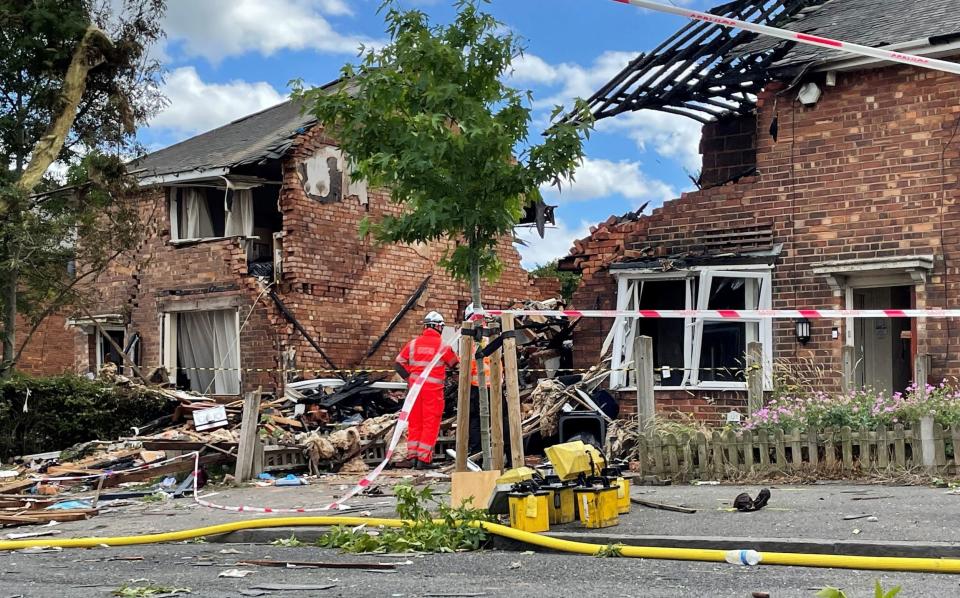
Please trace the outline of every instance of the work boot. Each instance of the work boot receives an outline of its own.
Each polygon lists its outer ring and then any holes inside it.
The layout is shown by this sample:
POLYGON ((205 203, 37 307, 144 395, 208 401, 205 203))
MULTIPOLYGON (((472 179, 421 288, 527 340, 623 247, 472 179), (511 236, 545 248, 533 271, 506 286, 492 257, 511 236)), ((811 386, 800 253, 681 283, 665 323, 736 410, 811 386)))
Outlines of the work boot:
POLYGON ((397 469, 416 469, 416 466, 419 461, 415 459, 407 459, 405 460, 399 461, 393 464, 393 467, 397 469))
POLYGON ((417 460, 414 468, 418 470, 430 470, 437 469, 439 466, 430 462, 426 462, 419 460, 417 460))

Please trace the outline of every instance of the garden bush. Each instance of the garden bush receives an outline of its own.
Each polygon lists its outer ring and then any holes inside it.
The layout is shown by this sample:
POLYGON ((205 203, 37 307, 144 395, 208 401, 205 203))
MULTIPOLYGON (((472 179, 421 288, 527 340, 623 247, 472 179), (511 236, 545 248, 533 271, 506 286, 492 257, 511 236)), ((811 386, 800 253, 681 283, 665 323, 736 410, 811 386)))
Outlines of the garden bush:
POLYGON ((16 455, 61 450, 75 444, 92 440, 111 440, 131 433, 131 428, 171 413, 173 408, 169 399, 144 387, 114 385, 73 375, 36 378, 18 374, 0 382, 0 460, 7 460, 16 455))

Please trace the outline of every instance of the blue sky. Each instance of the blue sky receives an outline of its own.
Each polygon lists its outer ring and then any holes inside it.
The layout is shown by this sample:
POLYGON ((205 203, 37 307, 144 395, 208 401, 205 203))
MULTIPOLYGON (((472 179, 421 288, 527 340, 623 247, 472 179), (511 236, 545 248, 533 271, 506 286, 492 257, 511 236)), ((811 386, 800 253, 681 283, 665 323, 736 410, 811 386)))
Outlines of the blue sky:
MULTIPOLYGON (((335 79, 342 64, 355 59, 358 44, 385 40, 383 22, 376 12, 381 0, 168 0, 165 44, 157 50, 168 69, 164 91, 171 104, 141 132, 141 140, 150 150, 162 147, 282 101, 289 92, 288 82, 296 77, 317 85, 335 79)), ((690 119, 647 110, 602 121, 587 145, 587 159, 578 171, 575 182, 558 194, 553 188, 544 191, 549 203, 558 204, 558 225, 541 240, 521 229, 519 236, 530 243, 520 249, 527 267, 565 255, 573 239, 587 236, 589 225, 636 208, 648 201, 652 208, 692 187, 687 174, 699 171, 699 125, 690 119)), ((487 9, 526 40, 527 54, 515 64, 512 85, 533 91, 536 126, 542 125, 553 104, 570 105, 573 97, 587 97, 641 51, 649 50, 684 23, 682 19, 605 0, 492 0, 487 9)), ((451 0, 402 0, 401 5, 420 8, 440 22, 452 18, 451 0)), ((707 0, 673 0, 700 9, 712 3, 707 0)))

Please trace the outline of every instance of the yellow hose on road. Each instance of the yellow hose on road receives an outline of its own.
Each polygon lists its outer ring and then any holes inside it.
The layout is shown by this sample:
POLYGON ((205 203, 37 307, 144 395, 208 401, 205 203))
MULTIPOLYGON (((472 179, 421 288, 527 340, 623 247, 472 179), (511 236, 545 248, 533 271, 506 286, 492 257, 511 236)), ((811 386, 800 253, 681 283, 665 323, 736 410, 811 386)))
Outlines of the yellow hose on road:
MULTIPOLYGON (((240 521, 172 532, 133 536, 76 538, 72 539, 44 539, 0 541, 0 550, 16 550, 34 547, 90 548, 102 546, 124 546, 183 541, 199 537, 216 535, 242 530, 280 527, 333 526, 401 527, 406 522, 396 519, 332 516, 308 516, 304 517, 283 517, 240 521)), ((960 573, 960 559, 911 558, 905 557, 870 557, 838 555, 763 552, 761 564, 772 565, 914 572, 949 573, 960 573)), ((481 523, 489 533, 540 547, 562 552, 590 555, 595 555, 607 546, 553 538, 492 523, 481 523)), ((725 562, 726 550, 628 546, 623 546, 620 553, 622 557, 709 562, 725 562)))

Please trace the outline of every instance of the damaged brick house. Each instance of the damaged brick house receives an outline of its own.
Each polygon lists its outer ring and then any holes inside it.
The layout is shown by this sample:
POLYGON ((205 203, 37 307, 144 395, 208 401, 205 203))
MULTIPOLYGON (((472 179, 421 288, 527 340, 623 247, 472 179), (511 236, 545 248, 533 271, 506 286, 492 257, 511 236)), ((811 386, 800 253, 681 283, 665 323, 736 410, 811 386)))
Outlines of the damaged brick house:
MULTIPOLYGON (((180 387, 210 394, 234 395, 260 386, 271 392, 289 375, 330 377, 328 370, 342 368, 391 369, 394 357, 404 343, 421 330, 425 312, 434 309, 456 322, 470 298, 467 286, 452 279, 438 264, 446 246, 440 244, 416 246, 378 246, 359 237, 358 224, 365 215, 374 218, 399 210, 386 192, 352 180, 344 157, 320 125, 289 101, 150 154, 133 166, 142 183, 141 212, 148 229, 138 248, 111 266, 93 285, 98 297, 91 311, 103 330, 147 372, 161 365, 180 387)), ((508 238, 499 249, 506 268, 498 283, 484 286, 485 301, 500 306, 538 294, 508 238)), ((111 345, 100 335, 88 317, 70 320, 76 331, 76 367, 79 372, 96 371, 102 363, 122 361, 111 345)))
MULTIPOLYGON (((589 100, 598 119, 647 108, 679 114, 704 122, 700 148, 704 162, 697 189, 646 214, 610 218, 575 245, 560 267, 581 272, 584 280, 572 303, 579 308, 666 309, 923 308, 956 307, 960 284, 960 207, 956 206, 960 123, 960 77, 762 37, 701 22, 692 22, 650 54, 641 55, 589 100)), ((660 410, 690 412, 703 419, 717 420, 732 409, 745 410, 744 355, 749 342, 762 342, 765 388, 772 389, 774 363, 795 369, 823 368, 825 391, 859 387, 894 392, 909 386, 918 354, 932 357, 931 381, 960 374, 960 322, 938 319, 722 321, 679 319, 620 321, 593 319, 579 324, 574 356, 580 367, 595 364, 605 341, 610 342, 614 367, 632 360, 633 335, 653 336, 657 404, 660 410)), ((713 13, 857 43, 946 59, 960 54, 960 14, 951 0, 764 0, 737 0, 714 9, 713 13)), ((625 391, 634 388, 632 372, 615 372, 611 385, 625 391)))

